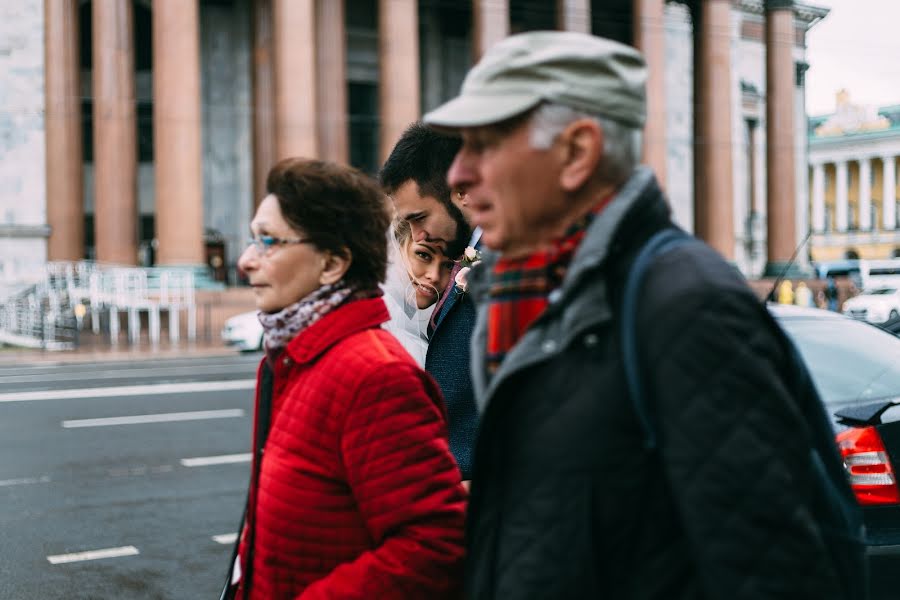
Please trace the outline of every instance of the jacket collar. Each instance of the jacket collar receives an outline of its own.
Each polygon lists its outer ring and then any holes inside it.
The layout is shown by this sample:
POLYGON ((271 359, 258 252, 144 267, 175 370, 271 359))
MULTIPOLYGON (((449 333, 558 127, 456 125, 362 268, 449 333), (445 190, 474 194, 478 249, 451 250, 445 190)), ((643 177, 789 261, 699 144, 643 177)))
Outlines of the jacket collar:
MULTIPOLYGON (((448 295, 445 302, 440 305, 438 314, 435 319, 434 331, 436 331, 442 322, 449 313, 452 308, 461 298, 461 296, 469 292, 460 292, 455 283, 453 276, 450 281, 446 292, 448 295)), ((469 245, 477 250, 484 255, 485 250, 481 243, 482 231, 480 227, 476 227, 471 236, 469 245)))
POLYGON ((434 328, 435 332, 439 328, 441 323, 446 317, 461 295, 452 279, 447 291, 448 296, 445 302, 440 306, 440 310, 435 320, 435 324, 434 328))
POLYGON ((331 311, 296 336, 286 347, 285 351, 296 364, 310 363, 343 338, 366 329, 377 328, 390 318, 384 300, 378 297, 351 301, 331 311))

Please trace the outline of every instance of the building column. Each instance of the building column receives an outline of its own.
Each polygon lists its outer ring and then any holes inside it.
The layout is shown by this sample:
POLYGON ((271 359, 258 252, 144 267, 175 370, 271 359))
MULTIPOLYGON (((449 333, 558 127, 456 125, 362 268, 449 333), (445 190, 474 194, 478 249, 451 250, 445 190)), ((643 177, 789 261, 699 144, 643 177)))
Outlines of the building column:
POLYGON ((78 22, 78 0, 44 0, 45 31, 45 101, 47 222, 51 229, 48 244, 48 261, 76 261, 84 258, 83 154, 81 127, 81 103, 78 22))
POLYGON ((868 231, 872 229, 871 208, 871 162, 869 158, 861 158, 859 161, 859 229, 863 231, 868 231))
POLYGON ((643 54, 648 66, 648 74, 646 86, 647 116, 644 128, 642 161, 653 169, 661 187, 665 187, 667 153, 666 126, 665 45, 664 0, 633 0, 633 20, 635 45, 643 54))
POLYGON ((814 232, 823 232, 825 229, 825 180, 824 165, 820 163, 813 164, 812 201, 812 227, 814 232))
POLYGON ((509 35, 510 23, 509 0, 473 0, 473 45, 474 61, 478 60, 488 48, 509 35))
POLYGON ((198 0, 154 0, 152 14, 153 50, 154 142, 155 183, 155 236, 158 241, 156 264, 169 265, 181 264, 196 265, 205 264, 203 233, 203 190, 201 152, 201 125, 199 15, 198 0))
POLYGON ((254 208, 258 205, 266 194, 266 179, 269 171, 276 161, 274 79, 272 0, 254 0, 252 7, 253 55, 252 70, 252 107, 253 131, 252 135, 254 208))
POLYGON ((767 96, 766 102, 767 132, 767 257, 766 275, 776 275, 781 274, 793 255, 796 247, 796 208, 795 127, 794 123, 795 105, 795 71, 793 55, 794 35, 793 1, 787 0, 767 0, 765 32, 766 38, 766 74, 767 96))
POLYGON ((695 189, 695 232, 728 260, 734 260, 735 241, 732 151, 731 84, 731 0, 705 0, 695 12, 695 107, 694 111, 695 133, 695 154, 694 167, 695 189))
POLYGON ((95 186, 94 223, 97 261, 134 266, 137 261, 137 190, 136 104, 134 75, 133 16, 133 3, 117 0, 92 0, 93 97, 95 186))
POLYGON ((316 6, 318 41, 318 68, 317 101, 319 109, 318 121, 318 136, 320 148, 320 155, 324 159, 341 163, 349 163, 349 143, 346 66, 346 40, 344 2, 329 0, 317 0, 316 6))
POLYGON ((848 227, 848 169, 846 161, 840 161, 835 164, 836 175, 835 180, 835 229, 839 232, 846 232, 848 227))
POLYGON ((272 11, 275 105, 276 159, 291 157, 315 158, 319 156, 317 129, 318 108, 316 94, 316 63, 315 0, 273 0, 272 11))
POLYGON ((591 34, 591 11, 590 0, 557 0, 557 25, 560 30, 567 31, 571 31, 588 34, 591 34))
POLYGON ((896 169, 894 156, 886 156, 882 157, 883 165, 883 185, 882 194, 883 208, 882 212, 883 218, 883 226, 885 230, 892 230, 896 229, 896 169))
POLYGON ((379 86, 380 122, 380 161, 386 160, 397 141, 406 128, 421 116, 418 20, 418 0, 379 0, 379 65, 380 71, 379 86))

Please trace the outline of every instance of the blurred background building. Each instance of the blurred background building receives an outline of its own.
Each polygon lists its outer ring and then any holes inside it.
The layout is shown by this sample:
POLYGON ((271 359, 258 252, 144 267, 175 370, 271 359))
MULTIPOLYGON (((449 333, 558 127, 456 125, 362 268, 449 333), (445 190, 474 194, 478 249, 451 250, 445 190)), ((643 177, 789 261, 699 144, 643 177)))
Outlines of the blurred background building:
MULTIPOLYGON (((466 71, 487 46, 512 33, 544 28, 589 32, 635 45, 645 53, 650 66, 648 119, 645 134, 645 162, 654 168, 669 195, 677 221, 709 242, 751 278, 780 271, 809 230, 808 135, 804 105, 805 39, 808 30, 828 11, 792 0, 124 0, 19 0, 0 4, 0 280, 28 277, 48 261, 92 259, 106 263, 211 267, 214 276, 232 283, 254 206, 263 195, 266 170, 280 157, 299 155, 347 162, 373 174, 406 125, 456 93, 466 71)), ((842 204, 838 196, 833 227, 840 231, 842 204)))
POLYGON ((809 118, 810 185, 811 189, 810 208, 812 234, 810 252, 813 261, 829 261, 843 259, 879 259, 900 257, 900 231, 898 225, 897 161, 900 154, 900 106, 868 107, 854 104, 846 89, 837 93, 835 113, 809 118))

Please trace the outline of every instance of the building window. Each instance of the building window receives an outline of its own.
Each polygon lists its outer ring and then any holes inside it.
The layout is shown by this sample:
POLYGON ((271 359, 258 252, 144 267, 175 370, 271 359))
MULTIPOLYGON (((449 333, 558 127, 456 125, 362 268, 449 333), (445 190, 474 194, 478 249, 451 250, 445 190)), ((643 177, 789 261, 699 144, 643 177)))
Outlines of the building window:
POLYGON ((809 64, 803 61, 799 61, 795 63, 795 85, 798 87, 805 87, 805 73, 809 68, 809 64))
POLYGON ((379 133, 378 88, 376 83, 359 83, 349 82, 348 87, 350 161, 352 165, 369 174, 377 173, 379 166, 379 133))
POLYGON ((509 4, 510 24, 510 33, 515 34, 529 31, 546 30, 557 30, 557 22, 556 3, 537 0, 511 0, 509 4))

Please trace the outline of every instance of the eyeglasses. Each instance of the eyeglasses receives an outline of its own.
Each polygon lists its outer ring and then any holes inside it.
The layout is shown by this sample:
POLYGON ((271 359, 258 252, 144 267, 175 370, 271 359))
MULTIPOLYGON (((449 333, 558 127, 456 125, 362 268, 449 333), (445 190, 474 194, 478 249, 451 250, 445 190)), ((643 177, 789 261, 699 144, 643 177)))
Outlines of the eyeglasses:
POLYGON ((266 235, 252 236, 248 239, 248 247, 253 246, 258 254, 262 255, 267 253, 273 248, 277 246, 300 244, 310 244, 315 242, 311 239, 305 238, 278 238, 266 235))

